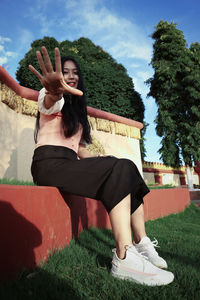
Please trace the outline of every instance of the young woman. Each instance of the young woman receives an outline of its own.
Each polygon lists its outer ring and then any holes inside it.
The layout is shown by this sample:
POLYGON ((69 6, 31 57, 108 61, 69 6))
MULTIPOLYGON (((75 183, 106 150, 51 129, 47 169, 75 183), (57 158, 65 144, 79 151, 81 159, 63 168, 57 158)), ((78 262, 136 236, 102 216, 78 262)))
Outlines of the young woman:
POLYGON ((143 198, 149 191, 134 163, 127 159, 119 159, 111 156, 95 157, 86 149, 86 143, 91 143, 90 127, 88 123, 84 88, 80 68, 73 58, 60 58, 59 48, 55 48, 55 70, 54 72, 46 47, 41 47, 43 58, 39 50, 36 54, 43 76, 32 66, 28 68, 36 75, 44 87, 40 92, 38 100, 38 106, 39 114, 37 120, 36 132, 35 137, 36 143, 31 170, 35 184, 58 187, 62 191, 99 200, 103 203, 109 215, 116 245, 113 256, 111 274, 116 277, 130 280, 134 282, 152 286, 157 285, 166 285, 173 281, 174 275, 170 272, 160 269, 168 267, 165 260, 160 257, 155 249, 155 242, 151 242, 146 235, 144 221, 143 198), (134 238, 132 242, 132 231, 134 238))

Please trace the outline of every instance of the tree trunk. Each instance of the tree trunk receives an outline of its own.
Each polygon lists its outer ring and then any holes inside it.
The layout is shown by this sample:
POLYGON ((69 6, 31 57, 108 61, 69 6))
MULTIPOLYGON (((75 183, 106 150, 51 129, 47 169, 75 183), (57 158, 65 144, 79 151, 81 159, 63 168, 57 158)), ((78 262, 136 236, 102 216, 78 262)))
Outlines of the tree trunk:
POLYGON ((193 190, 194 189, 193 180, 193 172, 192 168, 188 165, 186 165, 186 171, 188 184, 188 188, 189 190, 193 190))

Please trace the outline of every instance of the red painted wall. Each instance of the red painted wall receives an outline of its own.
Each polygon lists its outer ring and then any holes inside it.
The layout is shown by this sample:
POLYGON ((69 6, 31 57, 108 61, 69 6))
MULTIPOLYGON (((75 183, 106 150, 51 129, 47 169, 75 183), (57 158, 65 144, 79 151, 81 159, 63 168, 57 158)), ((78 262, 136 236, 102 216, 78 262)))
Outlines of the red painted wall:
POLYGON ((172 189, 157 189, 151 190, 149 194, 148 193, 144 200, 144 205, 145 221, 155 219, 166 216, 172 213, 177 213, 183 211, 190 203, 190 197, 189 190, 186 188, 174 188, 172 189))
MULTIPOLYGON (((25 269, 29 269, 33 268, 43 260, 47 258, 50 252, 57 248, 67 245, 73 237, 77 237, 84 228, 88 228, 92 226, 102 228, 110 228, 110 224, 108 215, 101 202, 91 199, 69 195, 61 195, 59 191, 53 187, 20 186, 4 185, 0 185, 0 239, 1 243, 0 252, 0 279, 8 278, 25 269)), ((153 190, 144 198, 145 206, 145 220, 153 219, 168 215, 168 214, 182 211, 190 202, 189 190, 179 188, 177 189, 153 190)))

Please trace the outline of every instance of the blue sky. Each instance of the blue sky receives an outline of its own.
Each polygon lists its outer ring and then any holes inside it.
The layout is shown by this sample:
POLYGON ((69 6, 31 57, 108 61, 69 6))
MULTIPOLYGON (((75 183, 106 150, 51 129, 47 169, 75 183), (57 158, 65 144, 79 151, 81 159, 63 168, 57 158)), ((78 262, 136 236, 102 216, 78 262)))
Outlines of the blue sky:
POLYGON ((145 121, 149 124, 146 135, 147 161, 161 162, 159 158, 160 139, 156 134, 154 120, 156 116, 157 108, 154 99, 146 97, 149 89, 143 82, 153 75, 153 70, 149 64, 152 56, 152 48, 153 40, 150 38, 154 28, 160 20, 177 23, 177 28, 183 32, 188 45, 194 42, 200 42, 199 27, 200 29, 200 2, 197 0, 168 0, 168 1, 156 0, 88 0, 1 0, 0 5, 0 65, 5 64, 10 75, 15 78, 15 73, 18 67, 18 62, 22 59, 29 48, 32 41, 48 36, 54 37, 59 41, 68 40, 72 41, 81 37, 85 37, 91 39, 95 44, 100 46, 114 57, 116 61, 123 64, 127 70, 130 77, 132 77, 135 88, 141 95, 145 106, 145 121))

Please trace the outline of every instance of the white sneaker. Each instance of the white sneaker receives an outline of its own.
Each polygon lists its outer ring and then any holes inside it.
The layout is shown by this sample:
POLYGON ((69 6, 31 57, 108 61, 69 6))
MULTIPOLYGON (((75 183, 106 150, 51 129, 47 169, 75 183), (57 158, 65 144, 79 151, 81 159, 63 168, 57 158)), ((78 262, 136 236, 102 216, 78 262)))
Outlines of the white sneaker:
POLYGON ((139 253, 140 253, 146 257, 147 257, 150 262, 154 265, 160 268, 167 268, 167 264, 165 260, 161 257, 160 257, 155 249, 155 247, 160 247, 158 246, 158 242, 155 238, 154 241, 152 241, 146 236, 141 239, 141 240, 138 244, 134 243, 134 245, 139 253))
POLYGON ((111 272, 113 276, 118 278, 125 279, 132 281, 136 283, 151 286, 156 286, 167 285, 173 281, 174 277, 173 273, 163 270, 155 266, 151 263, 138 252, 134 246, 128 246, 125 259, 119 259, 116 252, 116 249, 113 249, 114 254, 113 256, 111 272))

